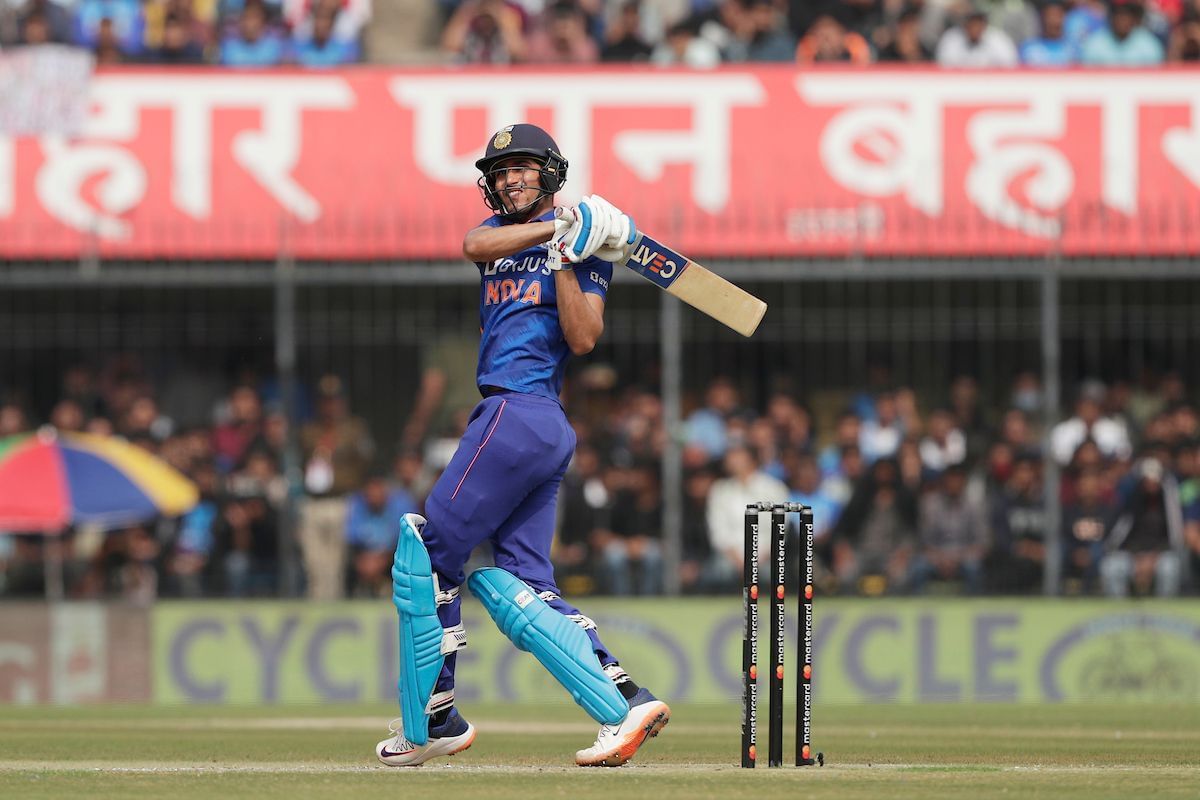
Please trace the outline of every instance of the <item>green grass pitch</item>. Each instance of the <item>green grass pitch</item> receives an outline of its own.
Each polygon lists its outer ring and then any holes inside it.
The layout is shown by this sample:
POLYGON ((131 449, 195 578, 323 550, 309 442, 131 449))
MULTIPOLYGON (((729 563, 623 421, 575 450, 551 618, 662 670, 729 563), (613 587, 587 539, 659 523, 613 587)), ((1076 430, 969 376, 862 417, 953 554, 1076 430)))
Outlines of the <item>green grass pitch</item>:
MULTIPOLYGON (((414 769, 390 769, 377 764, 372 750, 394 710, 385 706, 258 708, 168 708, 0 709, 0 798, 94 797, 188 798, 468 798, 625 798, 771 797, 891 800, 898 798, 1189 798, 1200 797, 1200 708, 1189 706, 817 706, 814 717, 814 744, 826 754, 826 767, 766 769, 765 712, 759 722, 763 764, 751 772, 735 766, 740 741, 738 705, 679 705, 663 735, 647 744, 634 762, 619 769, 579 769, 572 765, 573 750, 591 744, 596 727, 572 705, 466 706, 462 710, 480 729, 470 751, 414 769)), ((785 759, 794 757, 789 715, 785 759)))

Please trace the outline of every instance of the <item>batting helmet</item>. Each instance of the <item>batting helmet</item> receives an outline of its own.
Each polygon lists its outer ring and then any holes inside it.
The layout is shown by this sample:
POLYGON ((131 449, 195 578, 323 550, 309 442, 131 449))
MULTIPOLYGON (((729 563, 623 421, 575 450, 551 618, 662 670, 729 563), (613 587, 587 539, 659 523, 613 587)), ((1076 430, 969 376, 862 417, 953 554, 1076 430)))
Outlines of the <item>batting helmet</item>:
POLYGON ((489 142, 483 157, 475 162, 476 167, 483 173, 477 182, 486 205, 500 216, 519 219, 544 197, 558 192, 566 181, 568 162, 559 152, 557 144, 545 130, 530 124, 522 123, 505 127, 496 133, 489 142), (496 164, 515 156, 529 156, 537 163, 540 176, 540 193, 532 203, 511 212, 505 211, 495 185, 496 164))

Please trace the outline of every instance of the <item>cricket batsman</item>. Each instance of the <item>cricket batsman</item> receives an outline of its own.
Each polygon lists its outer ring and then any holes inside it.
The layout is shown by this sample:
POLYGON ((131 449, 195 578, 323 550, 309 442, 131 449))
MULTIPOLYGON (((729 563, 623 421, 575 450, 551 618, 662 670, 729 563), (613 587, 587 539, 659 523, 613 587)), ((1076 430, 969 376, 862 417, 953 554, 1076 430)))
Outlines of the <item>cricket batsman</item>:
POLYGON ((401 726, 375 748, 380 761, 390 766, 414 766, 468 749, 476 731, 453 704, 456 652, 468 644, 461 617, 460 594, 464 581, 498 626, 521 649, 530 652, 601 727, 595 743, 575 754, 579 766, 618 766, 630 760, 649 737, 656 736, 669 720, 670 708, 632 680, 600 639, 594 622, 559 596, 550 558, 557 492, 577 443, 559 399, 569 355, 590 353, 602 333, 605 300, 615 261, 637 236, 632 219, 598 196, 585 197, 577 206, 556 209, 553 200, 567 178, 568 163, 549 134, 531 124, 515 124, 496 132, 477 164, 484 203, 495 213, 464 236, 463 253, 479 267, 481 340, 476 378, 483 399, 474 409, 458 449, 427 499, 428 521, 412 513, 403 519, 392 572, 395 603, 399 616, 401 726), (473 549, 486 540, 491 542, 496 564, 465 576, 464 567, 473 549))

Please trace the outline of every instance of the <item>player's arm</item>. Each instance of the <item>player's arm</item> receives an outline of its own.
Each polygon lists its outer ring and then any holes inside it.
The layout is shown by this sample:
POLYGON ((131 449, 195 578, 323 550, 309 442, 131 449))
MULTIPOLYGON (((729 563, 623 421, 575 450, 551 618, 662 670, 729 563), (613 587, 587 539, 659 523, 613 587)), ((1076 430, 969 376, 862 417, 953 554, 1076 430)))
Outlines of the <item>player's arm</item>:
POLYGON ((472 262, 485 263, 516 254, 527 248, 549 241, 555 235, 555 223, 551 221, 540 221, 522 224, 504 225, 498 227, 482 226, 473 229, 466 234, 463 244, 463 255, 472 262))
POLYGON ((573 269, 561 269, 554 272, 560 325, 571 351, 577 356, 592 352, 604 328, 603 315, 605 299, 598 294, 583 291, 573 269))

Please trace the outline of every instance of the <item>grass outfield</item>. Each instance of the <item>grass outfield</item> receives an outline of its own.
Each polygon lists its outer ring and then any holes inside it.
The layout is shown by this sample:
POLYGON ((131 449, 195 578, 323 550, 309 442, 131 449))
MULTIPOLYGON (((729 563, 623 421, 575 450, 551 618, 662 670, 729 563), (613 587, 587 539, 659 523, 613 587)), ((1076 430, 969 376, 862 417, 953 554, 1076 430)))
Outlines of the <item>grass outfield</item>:
MULTIPOLYGON (((740 742, 736 706, 694 705, 675 707, 671 725, 628 766, 617 769, 582 769, 572 766, 573 751, 593 740, 596 728, 574 705, 545 706, 467 706, 464 710, 481 731, 469 752, 415 769, 390 769, 377 764, 371 748, 386 730, 390 707, 172 708, 0 709, 0 798, 80 797, 228 798, 371 797, 436 798, 603 798, 784 797, 852 799, 1030 797, 1065 798, 1200 797, 1200 707, 998 705, 817 707, 813 739, 827 757, 826 767, 740 770, 735 763, 740 742)), ((760 751, 765 765, 765 728, 760 728, 760 751)))

